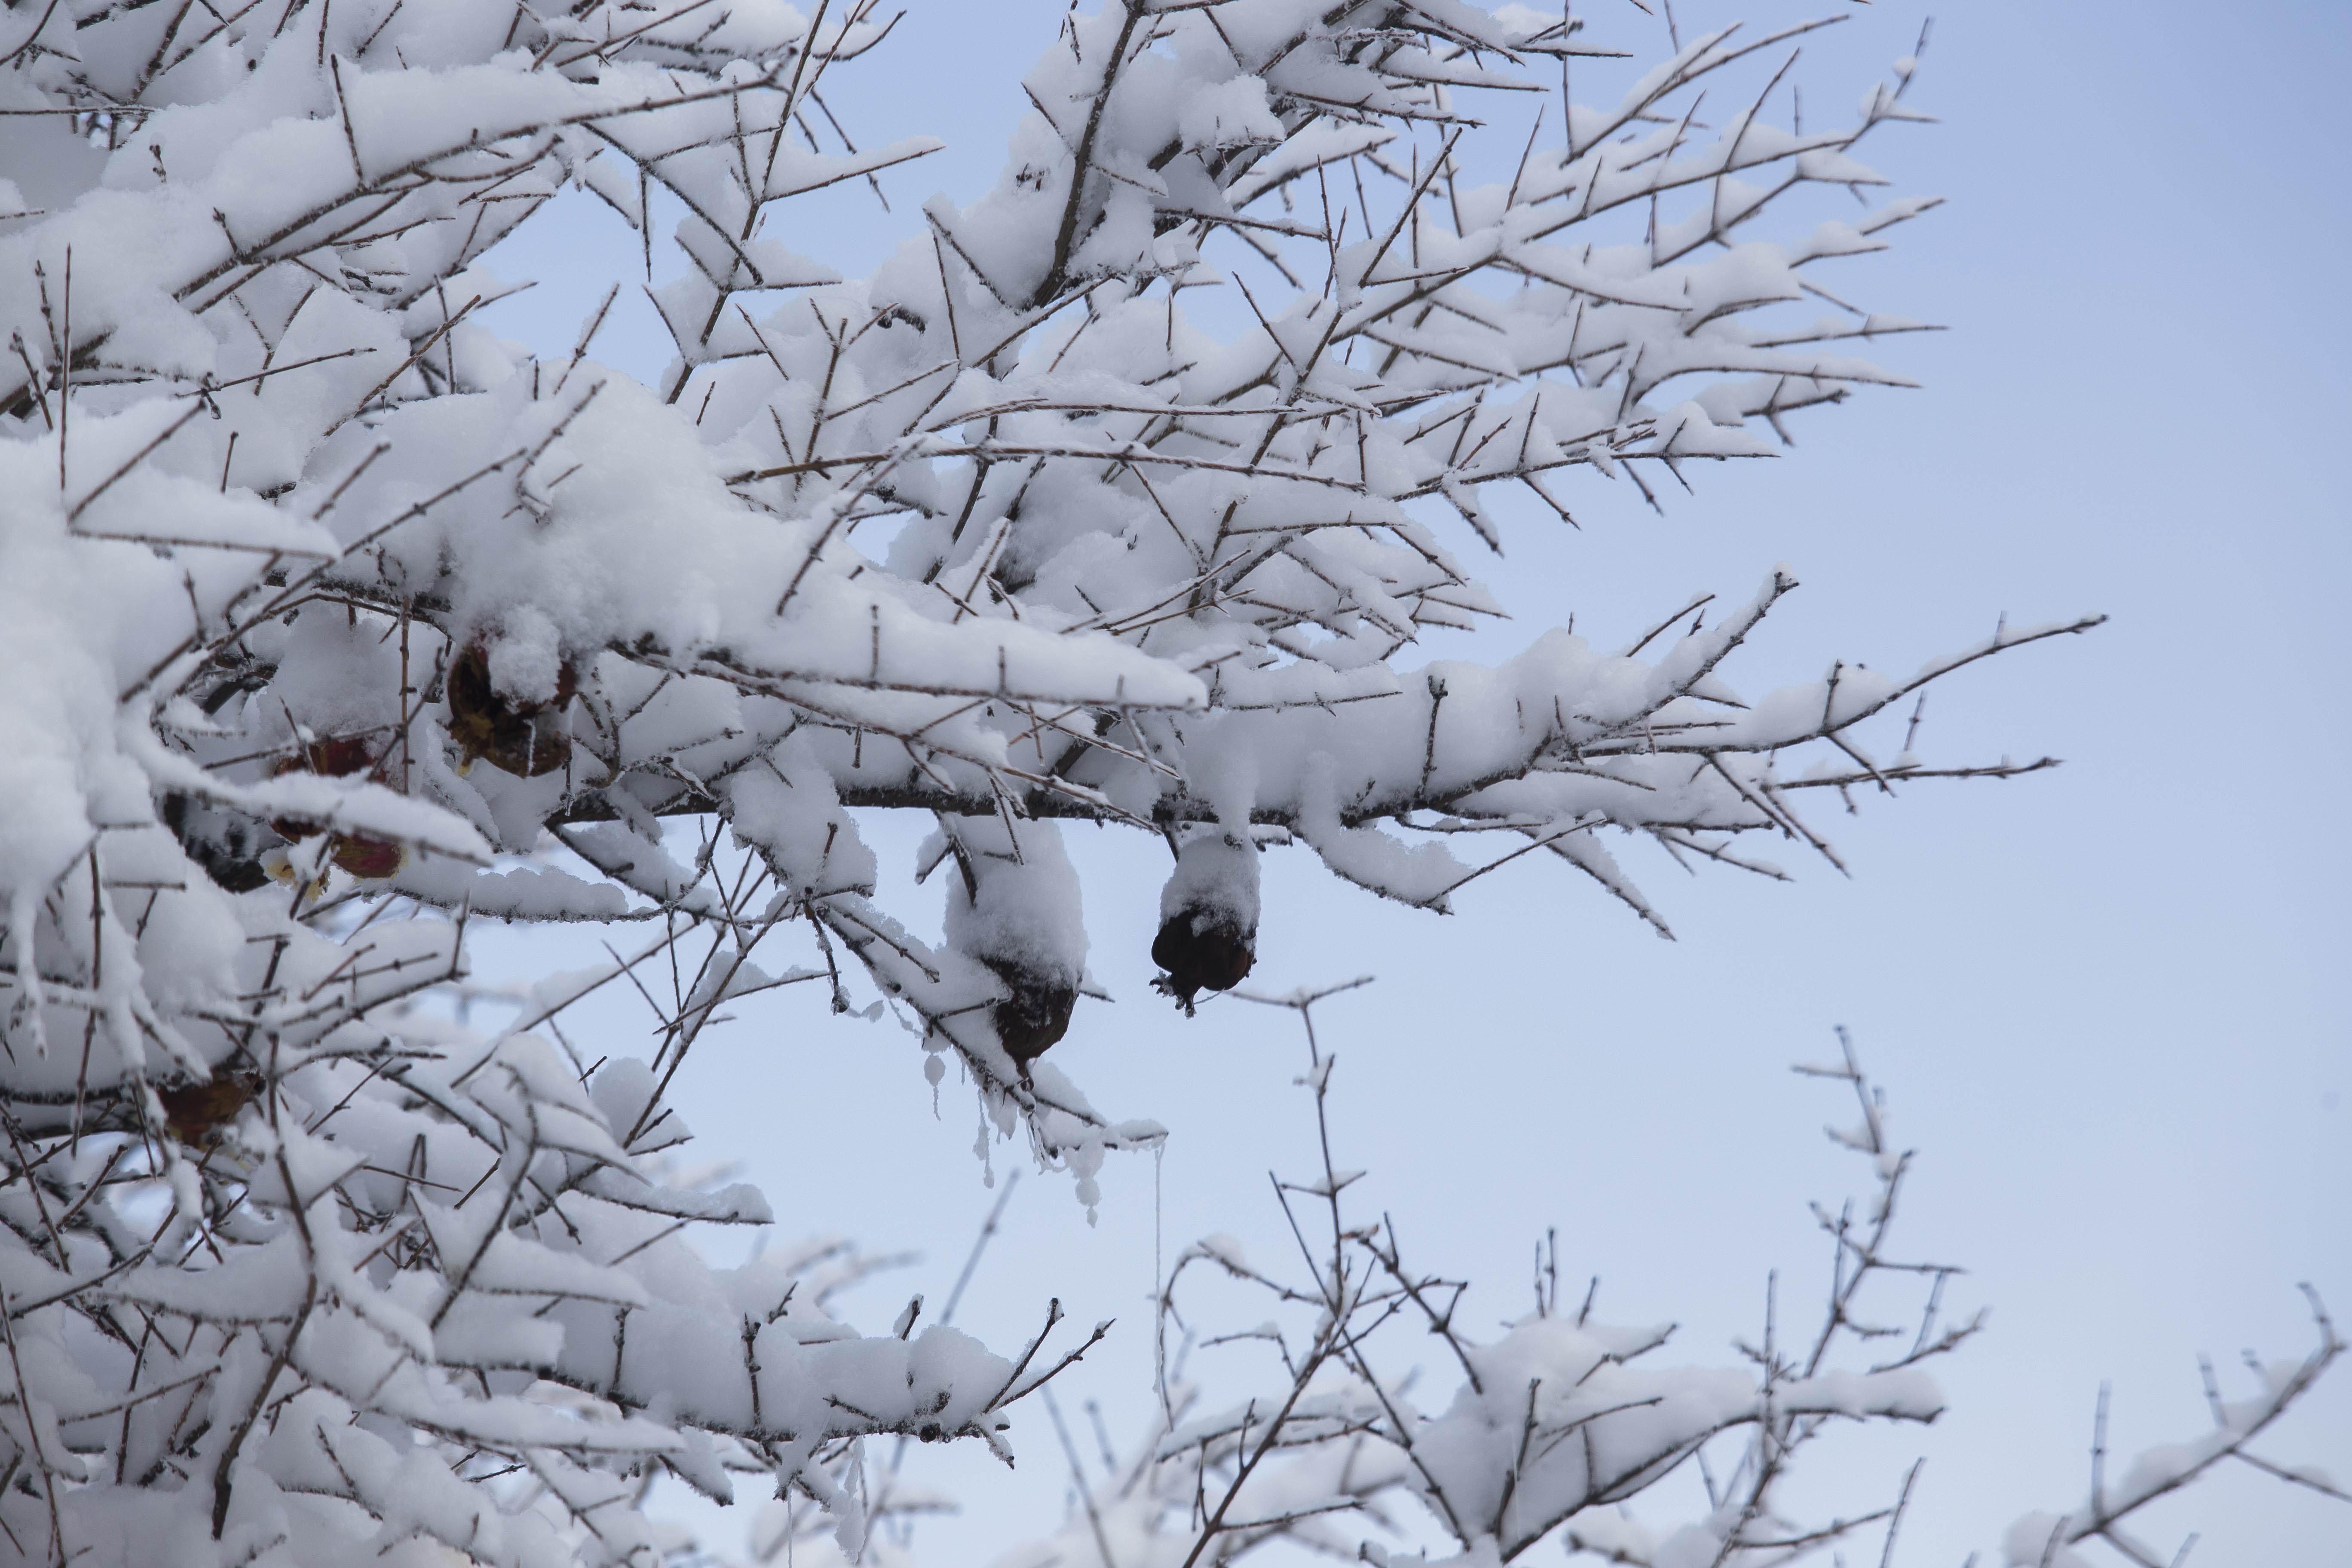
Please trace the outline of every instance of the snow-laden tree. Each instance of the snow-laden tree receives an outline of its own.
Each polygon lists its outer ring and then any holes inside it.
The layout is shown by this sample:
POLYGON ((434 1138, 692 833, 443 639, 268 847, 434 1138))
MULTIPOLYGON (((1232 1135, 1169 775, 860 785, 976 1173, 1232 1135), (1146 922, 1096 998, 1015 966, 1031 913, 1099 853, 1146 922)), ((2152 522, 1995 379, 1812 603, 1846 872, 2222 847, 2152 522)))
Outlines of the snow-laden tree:
MULTIPOLYGON (((769 1218, 758 1194, 677 1178, 669 1085, 727 998, 863 965, 942 1079, 951 1057, 997 1128, 1093 1192, 1106 1153, 1162 1134, 1103 1114, 1041 1055, 1086 1013, 1085 928, 1063 821, 1113 823, 1165 837, 1174 859, 1154 952, 1181 1003, 1250 970, 1261 852, 1300 843, 1344 879, 1431 910, 1501 858, 1543 849, 1666 930, 1604 837, 1780 876, 1738 844, 1760 834, 1836 857, 1804 816, 1811 794, 2040 768, 1873 758, 1857 728, 1967 663, 2097 620, 2000 628, 1904 680, 1841 662, 1818 683, 1744 701, 1727 664, 1796 582, 1784 570, 1742 601, 1681 605, 1622 651, 1556 631, 1506 665, 1412 664, 1416 636, 1496 613, 1461 558, 1498 545, 1491 488, 1523 486, 1564 516, 1584 473, 1652 490, 1697 463, 1764 455, 1790 414, 1900 378, 1856 352, 1918 323, 1848 306, 1843 271, 1931 201, 1879 202, 1858 144, 1910 118, 1908 58, 1846 119, 1801 115, 1786 60, 1811 24, 1685 37, 1591 107, 1564 107, 1614 56, 1578 18, 1433 0, 1125 0, 1069 22, 1021 86, 1032 103, 998 186, 969 208, 934 200, 873 277, 849 281, 796 252, 793 197, 919 157, 929 142, 854 148, 822 89, 889 31, 871 0, 10 0, 0 38, 0 690, 1 1552, 53 1563, 650 1563, 659 1546, 637 1503, 657 1472, 727 1498, 738 1474, 823 1509, 839 1551, 867 1540, 864 1437, 1008 1441, 1009 1411, 1093 1342, 1057 1327, 995 1352, 940 1324, 861 1336, 825 1310, 860 1259, 833 1248, 716 1270, 680 1232, 769 1218), (535 358, 478 323, 502 290, 480 256, 567 184, 595 193, 646 237, 669 211, 690 270, 653 294, 677 354, 653 387, 573 353, 535 358), (504 1028, 467 1024, 464 933, 469 918, 604 925, 612 961, 544 980, 504 1028), (932 813, 948 940, 932 948, 890 913, 852 812, 932 813), (569 1060, 557 1015, 655 982, 673 991, 651 1063, 569 1060), (715 822, 690 865, 665 848, 665 817, 715 822), (1792 211, 1835 187, 1865 198, 1836 217, 1792 211), (1465 862, 1449 844, 1499 834, 1508 853, 1465 862)), ((1772 1478, 1808 1421, 1933 1413, 1915 1367, 1826 1373, 1767 1344, 1747 1372, 1633 1373, 1644 1337, 1545 1310, 1496 1345, 1454 1338, 1466 1390, 1449 1413, 1412 1416, 1361 1352, 1362 1317, 1441 1310, 1388 1234, 1343 1222, 1332 1170, 1328 1259, 1277 1295, 1317 1317, 1278 1419, 1165 1415, 1136 1465, 1145 1561, 1203 1562, 1408 1489, 1481 1562, 1554 1532, 1633 1562, 1772 1560, 1772 1478), (1702 1558, 1579 1522, 1733 1426, 1757 1443, 1702 1558), (1279 1474, 1282 1529, 1249 1512, 1279 1474)), ((2262 1396, 2280 1407, 2336 1351, 2323 1351, 2262 1396)), ((2229 1445, 2268 1417, 2216 1403, 2229 1445)))

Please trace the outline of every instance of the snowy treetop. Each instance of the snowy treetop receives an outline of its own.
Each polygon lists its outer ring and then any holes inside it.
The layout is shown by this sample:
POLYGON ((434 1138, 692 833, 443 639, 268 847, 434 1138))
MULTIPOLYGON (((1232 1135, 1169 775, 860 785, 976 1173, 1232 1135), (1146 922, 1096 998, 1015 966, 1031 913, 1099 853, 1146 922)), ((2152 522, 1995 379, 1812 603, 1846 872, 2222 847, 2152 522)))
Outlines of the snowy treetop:
MULTIPOLYGON (((388 1547, 429 1537, 488 1563, 647 1559, 629 1467, 658 1462, 717 1496, 744 1469, 822 1500, 857 1541, 864 1503, 838 1479, 866 1434, 1002 1440, 1006 1410, 1091 1341, 1000 1356, 942 1325, 861 1338, 830 1317, 806 1268, 702 1265, 680 1227, 767 1221, 756 1193, 707 1190, 664 1163, 685 1136, 662 1095, 725 1000, 864 966, 923 1047, 934 1084, 956 1058, 996 1127, 1078 1177, 1162 1130, 1107 1116, 1040 1056, 1067 1027, 1087 982, 1079 883, 1058 824, 1090 819, 1163 835, 1180 858, 1162 930, 1171 993, 1231 987, 1251 965, 1258 847, 1298 840, 1344 879, 1434 910, 1482 869, 1447 847, 1466 834, 1553 854, 1666 930, 1601 839, 1605 830, 1779 876, 1730 846, 1760 832, 1833 852, 1799 814, 1804 792, 2032 769, 1873 762, 1852 731, 1965 663, 2093 620, 2002 629, 1903 680, 1843 663, 1812 686, 1743 700, 1726 668, 1795 580, 1785 571, 1724 611, 1695 602, 1622 650, 1557 631, 1502 666, 1421 658, 1420 636, 1500 613, 1467 563, 1500 546, 1494 486, 1525 487, 1563 517, 1580 470, 1652 491, 1696 463, 1764 455, 1790 413, 1903 379, 1861 352, 1919 323, 1847 307, 1828 279, 1933 202, 1882 199, 1858 145, 1910 110, 1908 62, 1836 125, 1803 124, 1781 86, 1802 25, 1693 37, 1602 105, 1556 110, 1511 163, 1478 156, 1496 116, 1616 57, 1576 20, 1433 0, 1114 4, 1069 21, 1020 86, 1030 102, 997 185, 969 206, 934 198, 870 278, 847 279, 796 250, 793 197, 919 159, 929 140, 853 146, 822 89, 888 56, 877 5, 624 0, 546 12, 474 0, 16 0, 0 28, 0 1093, 16 1150, 0 1236, 17 1424, 0 1524, 130 1561, 338 1562, 353 1506, 388 1547), (606 201, 651 244, 666 210, 689 269, 653 293, 677 354, 650 387, 591 358, 600 308, 568 356, 543 359, 485 329, 489 248, 570 184, 606 201), (505 1030, 454 1024, 469 918, 614 925, 611 964, 545 983, 505 1030), (651 1064, 567 1060, 556 1015, 674 958, 678 990, 651 1064), (940 946, 892 914, 855 812, 931 812, 949 915, 940 946), (714 815, 752 859, 736 878, 664 847, 664 818, 714 815), (1774 228, 1780 198, 1816 186, 1868 195, 1851 217, 1774 228), (805 926, 807 963, 753 956, 805 926)), ((1534 1330, 1485 1353, 1568 1365, 1590 1347, 1534 1330)), ((1910 1388, 1818 1397, 1920 1415, 1910 1388)))
MULTIPOLYGON (((1768 237, 1772 203, 1806 186, 1880 187, 1858 143, 1906 118, 1910 61, 1834 126, 1777 119, 1790 49, 1825 21, 1693 37, 1606 104, 1538 121, 1506 180, 1479 183, 1465 142, 1570 64, 1613 56, 1578 21, 1390 0, 1336 7, 1267 1, 1075 15, 1021 86, 1031 101, 997 186, 966 208, 934 198, 889 261, 855 280, 793 251, 790 196, 919 157, 926 140, 855 148, 819 89, 887 32, 873 12, 583 6, 558 21, 459 5, 206 13, 90 5, 24 14, 5 90, 35 134, 105 156, 89 191, 0 240, 1 401, 63 451, 48 531, 153 557, 76 565, 136 608, 98 662, 148 729, 148 774, 213 810, 314 822, 405 847, 390 884, 422 901, 522 918, 611 919, 613 893, 572 876, 462 875, 447 864, 563 843, 626 894, 710 916, 655 846, 659 816, 716 810, 766 859, 774 892, 845 946, 984 1083, 1034 1109, 1034 1075, 1010 1069, 978 998, 1083 965, 1083 952, 927 952, 881 906, 850 810, 878 805, 942 813, 971 898, 982 872, 1026 884, 1056 818, 1286 829, 1348 880, 1435 910, 1475 874, 1444 836, 1494 833, 1562 858, 1667 929, 1601 841, 1606 829, 1778 876, 1728 845, 1759 831, 1831 848, 1800 816, 1798 793, 1957 771, 1872 761, 1848 731, 1960 662, 2083 621, 2001 634, 1904 682, 1843 664, 1817 686, 1744 701, 1722 668, 1794 579, 1785 571, 1727 614, 1694 604, 1619 651, 1556 633, 1506 667, 1405 663, 1424 627, 1474 626, 1501 607, 1462 556, 1501 543, 1488 492, 1522 486, 1559 511, 1579 468, 1642 487, 1702 460, 1760 456, 1790 412, 1902 378, 1855 351, 1918 322, 1856 311, 1806 324, 1772 307, 1841 296, 1820 278, 1933 203, 1906 197, 1768 237), (656 191, 678 204, 686 274, 654 292, 677 354, 654 388, 581 357, 542 363, 469 319, 506 289, 476 258, 567 182, 584 185, 650 236, 656 191), (1186 308, 1192 289, 1247 307, 1240 331, 1220 332, 1186 308), (982 816, 1000 818, 1001 853, 964 853, 982 816), (1703 122, 1696 106, 1737 83, 1752 97, 1703 122), (324 741, 358 748, 332 767, 302 750, 324 741)), ((79 841, 60 820, 23 885, 58 877, 79 841)), ((992 906, 1063 898, 1055 876, 992 906)))

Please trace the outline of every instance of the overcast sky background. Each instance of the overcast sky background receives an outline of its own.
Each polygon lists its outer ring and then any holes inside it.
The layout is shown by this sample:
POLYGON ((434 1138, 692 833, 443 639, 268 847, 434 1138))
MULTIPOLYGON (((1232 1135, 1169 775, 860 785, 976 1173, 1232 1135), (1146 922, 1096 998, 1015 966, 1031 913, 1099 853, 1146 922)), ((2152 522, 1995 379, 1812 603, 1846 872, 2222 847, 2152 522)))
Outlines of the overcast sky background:
MULTIPOLYGON (((2308 1279, 2352 1321, 2352 1070, 2347 1064, 2347 745, 2324 708, 2352 686, 2343 620, 2346 152, 2338 115, 2352 9, 2336 4, 2091 5, 1986 0, 1939 17, 1914 100, 1943 123, 1896 131, 1866 150, 1900 192, 1948 196, 1886 256, 1842 266, 1847 297, 1954 329, 1881 344, 1879 358, 1927 384, 1800 416, 1789 458, 1706 472, 1657 519, 1629 487, 1577 481, 1581 534, 1521 510, 1488 576, 1516 616, 1472 646, 1496 660, 1571 614, 1597 643, 1626 642, 1697 589, 1744 596, 1780 561, 1805 584, 1727 673, 1750 697, 1847 658, 1900 672, 2012 620, 2109 612, 2101 632, 2012 653, 1937 689, 1917 746, 1935 763, 2062 754, 2064 768, 2011 784, 1919 785, 1832 819, 1853 879, 1781 845, 1795 886, 1628 858, 1681 940, 1664 943, 1591 885, 1529 858, 1465 890, 1444 920, 1336 885, 1303 848, 1269 855, 1257 987, 1381 977, 1318 1015, 1338 1056, 1336 1140, 1424 1266, 1481 1281, 1465 1320, 1488 1325, 1528 1310, 1529 1245, 1556 1225, 1564 1276, 1601 1275, 1600 1317, 1684 1325, 1665 1356, 1717 1364, 1759 1325, 1767 1270, 1780 1269, 1783 1321, 1805 1321, 1829 1268, 1805 1203, 1863 1192, 1864 1171, 1821 1135, 1852 1103, 1786 1066, 1833 1054, 1832 1025, 1849 1025, 1917 1161, 1901 1250, 1968 1266, 1948 1304, 1993 1308, 1990 1331, 1940 1374, 1953 1409, 1931 1429, 1885 1434, 1801 1494, 1847 1514, 1887 1501, 1912 1454, 1928 1455, 1897 1562, 1955 1565, 2024 1511, 2081 1501, 2097 1387, 2113 1381, 2116 1452, 2196 1435, 2206 1421, 2194 1356, 2299 1357, 2314 1341, 2295 1282, 2308 1279)), ((1119 1441, 1139 1438, 1149 1402, 1155 1201, 1167 1248, 1222 1230, 1269 1262, 1290 1250, 1265 1173, 1306 1173, 1312 1139, 1295 1020, 1227 999, 1188 1023, 1147 989, 1164 847, 1129 833, 1076 831, 1097 976, 1119 1000, 1087 1005, 1054 1058, 1109 1114, 1154 1116, 1173 1131, 1163 1159, 1113 1158, 1091 1228, 1065 1176, 1025 1176, 957 1320, 1001 1347, 1025 1340, 1051 1294, 1080 1322, 1120 1321, 1064 1395, 1098 1398, 1119 1441)), ((971 1094, 951 1076, 937 1103, 898 1028, 833 1020, 803 987, 701 1044, 682 1081, 700 1154, 738 1159, 776 1204, 784 1235, 838 1230, 924 1258, 853 1299, 853 1317, 879 1330, 917 1289, 939 1310, 986 1208, 971 1094)), ((968 201, 994 178, 1027 63, 1052 40, 1061 7, 1041 0, 915 0, 882 58, 845 70, 827 97, 860 142, 930 132, 950 150, 884 177, 896 218, 857 188, 784 212, 785 242, 856 272, 913 231, 933 190, 968 201)), ((2352 1510, 2239 1468, 2147 1517, 2142 1535, 2209 1568, 2352 1561, 2352 1510)), ((576 195, 530 223, 492 262, 540 286, 492 313, 503 331, 561 354, 611 277, 632 277, 635 237, 576 195)), ((927 1562, 975 1564, 1062 1514, 1066 1470, 1040 1410, 1018 1422, 1013 1477, 977 1456, 922 1456, 970 1506, 916 1537, 927 1562)), ((1809 111, 1844 111, 1917 34, 1923 6, 1887 0, 1805 49, 1809 111)), ((2352 1367, 2258 1447, 2352 1480, 2352 1367)), ((668 354, 642 296, 625 293, 595 355, 650 379, 668 354)), ((918 825, 876 826, 887 902, 937 919, 938 886, 905 894, 918 825)), ((593 1052, 650 1046, 619 1002, 573 1034, 593 1052)), ((1664 24, 1601 5, 1599 36, 1662 53, 1664 24)), ((1684 28, 1793 14, 1759 1, 1678 6, 1684 28)), ((493 938, 483 968, 519 967, 538 947, 493 938)))

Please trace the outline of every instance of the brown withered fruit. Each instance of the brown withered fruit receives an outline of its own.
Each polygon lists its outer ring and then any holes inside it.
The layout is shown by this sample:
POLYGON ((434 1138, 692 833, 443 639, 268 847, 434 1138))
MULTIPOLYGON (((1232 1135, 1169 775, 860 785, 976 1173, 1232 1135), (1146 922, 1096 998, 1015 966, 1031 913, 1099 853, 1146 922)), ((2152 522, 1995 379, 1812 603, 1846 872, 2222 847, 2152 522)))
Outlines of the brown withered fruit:
POLYGON ((571 757, 571 741, 564 721, 565 711, 576 689, 576 675, 569 661, 560 667, 553 700, 538 703, 517 702, 498 692, 491 680, 487 650, 479 642, 463 647, 447 670, 446 680, 449 734, 467 761, 485 760, 515 776, 539 776, 565 767, 571 757))
POLYGON ((357 879, 378 879, 393 877, 399 869, 403 859, 402 847, 394 842, 357 836, 339 836, 331 853, 333 863, 357 879))
MULTIPOLYGON (((361 736, 331 737, 302 744, 297 755, 281 761, 275 771, 279 774, 306 771, 326 776, 346 777, 372 771, 378 761, 373 749, 361 736)), ((337 835, 330 852, 332 862, 356 878, 385 879, 398 871, 403 858, 400 844, 362 835, 337 835)), ((291 843, 328 830, 323 825, 299 818, 272 818, 270 827, 291 843)))
POLYGON ((225 1068, 217 1068, 211 1079, 157 1089, 157 1095, 165 1113, 167 1132, 179 1142, 193 1148, 206 1149, 219 1142, 242 1109, 258 1094, 262 1080, 251 1069, 225 1068))
POLYGON ((1065 1037, 1070 1022, 1076 994, 1073 988, 1043 978, 1021 966, 1000 961, 983 960, 1010 990, 1012 995, 992 1005, 991 1016, 1002 1045, 1026 1079, 1029 1064, 1065 1037))
POLYGON ((1243 930, 1226 911, 1192 907, 1179 910, 1163 922, 1151 946, 1151 957, 1166 973, 1154 980, 1155 988, 1176 998, 1191 1015, 1196 993, 1204 989, 1217 992, 1229 991, 1250 973, 1255 962, 1254 931, 1243 930))

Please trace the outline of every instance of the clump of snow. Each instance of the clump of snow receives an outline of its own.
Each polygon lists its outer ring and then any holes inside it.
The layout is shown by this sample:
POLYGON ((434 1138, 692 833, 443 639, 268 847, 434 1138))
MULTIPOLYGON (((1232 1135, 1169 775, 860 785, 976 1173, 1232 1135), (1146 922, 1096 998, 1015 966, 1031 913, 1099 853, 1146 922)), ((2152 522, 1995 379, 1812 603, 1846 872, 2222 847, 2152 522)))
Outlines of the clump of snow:
POLYGON ((1198 921, 1222 922, 1245 932, 1255 931, 1259 919, 1259 851, 1253 846, 1220 829, 1192 834, 1181 847, 1174 869, 1160 892, 1160 911, 1163 922, 1185 914, 1198 921))
POLYGON ((945 932, 950 947, 1075 989, 1083 976, 1087 942, 1076 872, 1064 847, 1058 825, 1050 822, 1012 821, 992 816, 942 820, 959 874, 947 879, 945 932))

